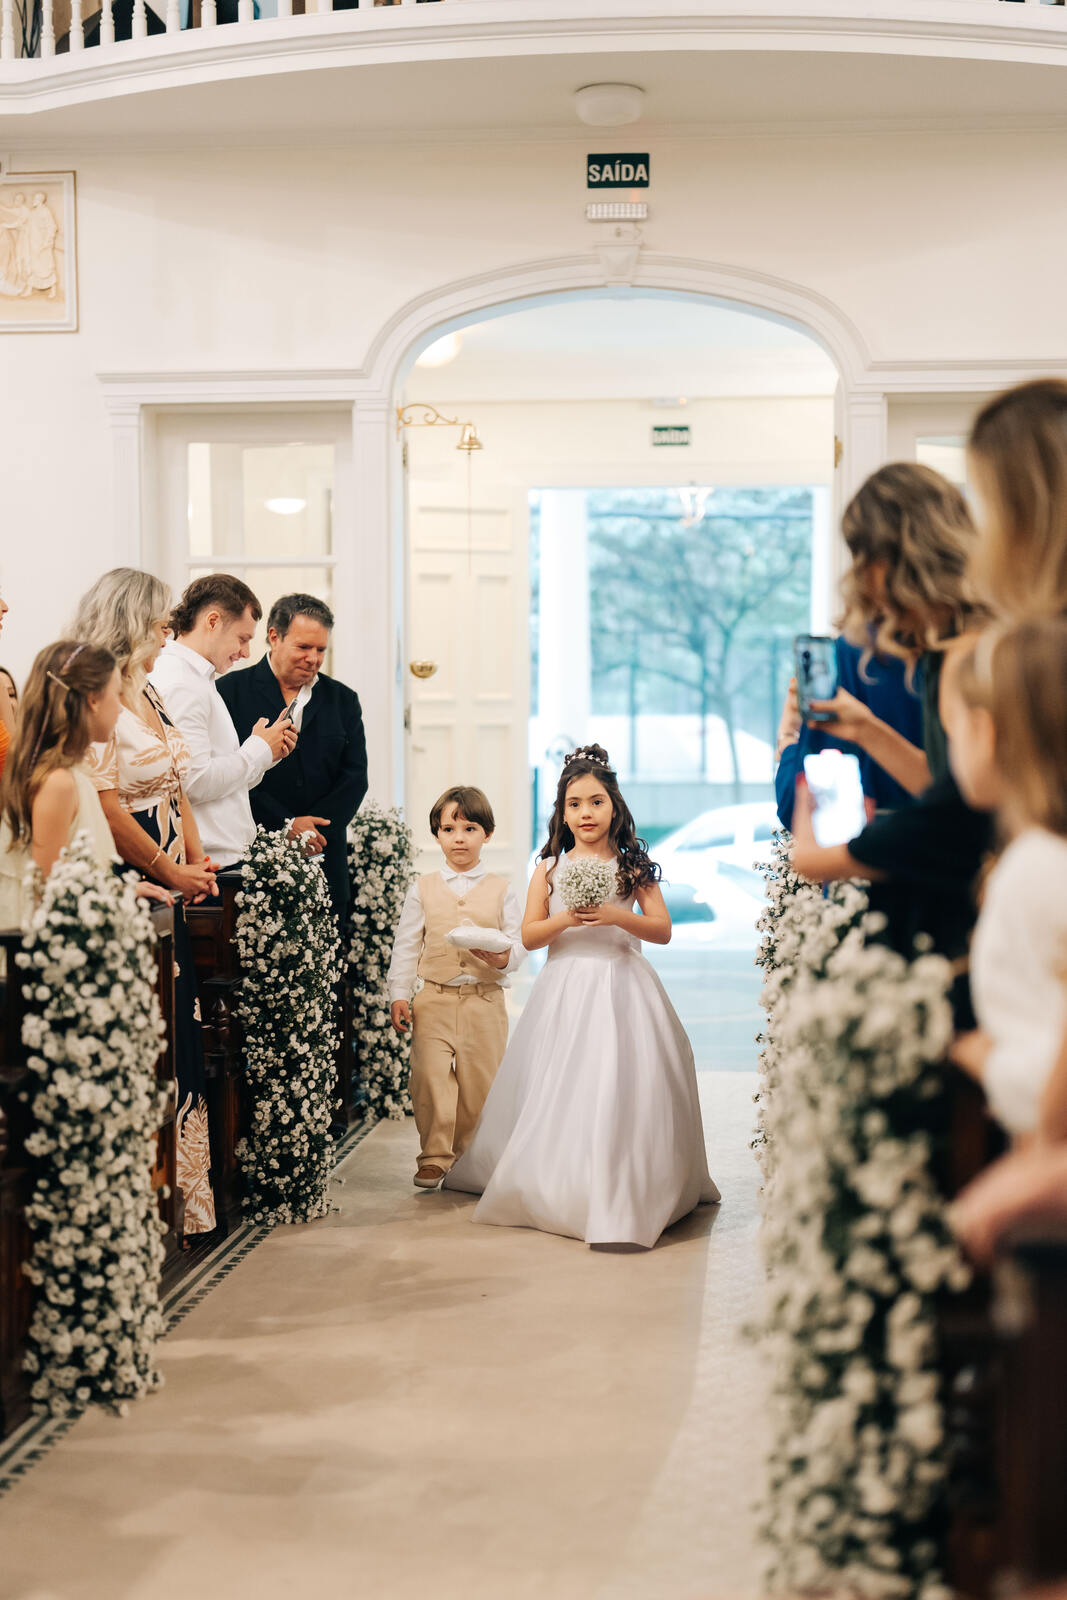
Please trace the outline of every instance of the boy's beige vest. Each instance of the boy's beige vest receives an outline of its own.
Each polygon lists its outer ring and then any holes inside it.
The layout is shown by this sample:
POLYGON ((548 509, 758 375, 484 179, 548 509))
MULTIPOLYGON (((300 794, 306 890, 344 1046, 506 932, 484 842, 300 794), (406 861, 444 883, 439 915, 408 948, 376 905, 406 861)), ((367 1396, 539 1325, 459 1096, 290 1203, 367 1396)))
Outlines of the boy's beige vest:
POLYGON ((466 920, 483 927, 500 929, 507 882, 496 874, 487 874, 457 898, 437 871, 420 878, 418 886, 425 919, 425 931, 423 949, 418 968, 419 977, 438 984, 447 984, 464 974, 485 982, 494 982, 494 973, 468 951, 458 949, 446 942, 445 935, 466 920))

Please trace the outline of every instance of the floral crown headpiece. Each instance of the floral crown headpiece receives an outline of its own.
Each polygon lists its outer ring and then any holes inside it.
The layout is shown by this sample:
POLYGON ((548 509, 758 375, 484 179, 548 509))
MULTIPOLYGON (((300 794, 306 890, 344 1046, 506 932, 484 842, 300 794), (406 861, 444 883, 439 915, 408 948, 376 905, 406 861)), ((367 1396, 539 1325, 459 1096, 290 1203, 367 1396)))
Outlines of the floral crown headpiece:
POLYGON ((613 773, 615 769, 610 762, 604 759, 597 749, 588 746, 580 747, 573 752, 565 756, 563 763, 564 770, 576 761, 585 760, 591 762, 602 770, 613 773))

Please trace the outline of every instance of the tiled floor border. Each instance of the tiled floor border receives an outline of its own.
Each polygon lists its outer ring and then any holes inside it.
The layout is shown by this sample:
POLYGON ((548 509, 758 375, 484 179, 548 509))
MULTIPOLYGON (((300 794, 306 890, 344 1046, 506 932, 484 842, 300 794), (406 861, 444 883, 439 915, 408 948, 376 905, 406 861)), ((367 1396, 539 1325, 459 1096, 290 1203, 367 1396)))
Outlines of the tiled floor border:
MULTIPOLYGON (((236 1227, 202 1265, 179 1283, 164 1298, 161 1305, 168 1336, 192 1310, 201 1304, 273 1230, 262 1225, 244 1223, 236 1227)), ((77 1418, 57 1418, 32 1416, 0 1444, 0 1498, 13 1487, 69 1432, 77 1418)), ((335 1145, 334 1177, 341 1164, 372 1130, 375 1121, 366 1121, 345 1134, 335 1145)))

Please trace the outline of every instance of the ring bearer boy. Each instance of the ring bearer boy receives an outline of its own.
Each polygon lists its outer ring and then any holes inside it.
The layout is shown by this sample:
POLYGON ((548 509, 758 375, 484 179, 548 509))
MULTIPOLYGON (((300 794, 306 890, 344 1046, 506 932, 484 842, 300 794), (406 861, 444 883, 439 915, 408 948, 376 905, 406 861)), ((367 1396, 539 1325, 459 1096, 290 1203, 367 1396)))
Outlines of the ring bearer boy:
POLYGON ((392 1024, 397 1033, 413 1033, 410 1092, 421 1145, 414 1185, 434 1189, 468 1144, 507 1045, 508 1023, 503 987, 524 958, 519 904, 507 880, 486 870, 479 859, 484 846, 492 836, 496 825, 489 801, 479 788, 461 786, 448 789, 430 810, 430 827, 445 856, 443 868, 420 878, 408 893, 397 928, 388 976, 392 1024), (463 922, 500 931, 509 945, 498 953, 479 948, 463 949, 450 944, 445 936, 463 922), (411 1004, 417 978, 423 985, 411 1004))

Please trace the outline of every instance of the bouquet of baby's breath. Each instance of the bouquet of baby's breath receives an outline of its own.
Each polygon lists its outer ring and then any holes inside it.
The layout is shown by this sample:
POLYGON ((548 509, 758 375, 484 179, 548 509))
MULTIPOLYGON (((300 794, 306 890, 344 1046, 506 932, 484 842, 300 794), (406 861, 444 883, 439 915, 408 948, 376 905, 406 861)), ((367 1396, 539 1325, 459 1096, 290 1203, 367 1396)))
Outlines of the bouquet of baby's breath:
POLYGON ((567 860, 554 875, 555 886, 568 910, 579 911, 595 907, 619 895, 618 871, 615 863, 592 858, 567 860))

